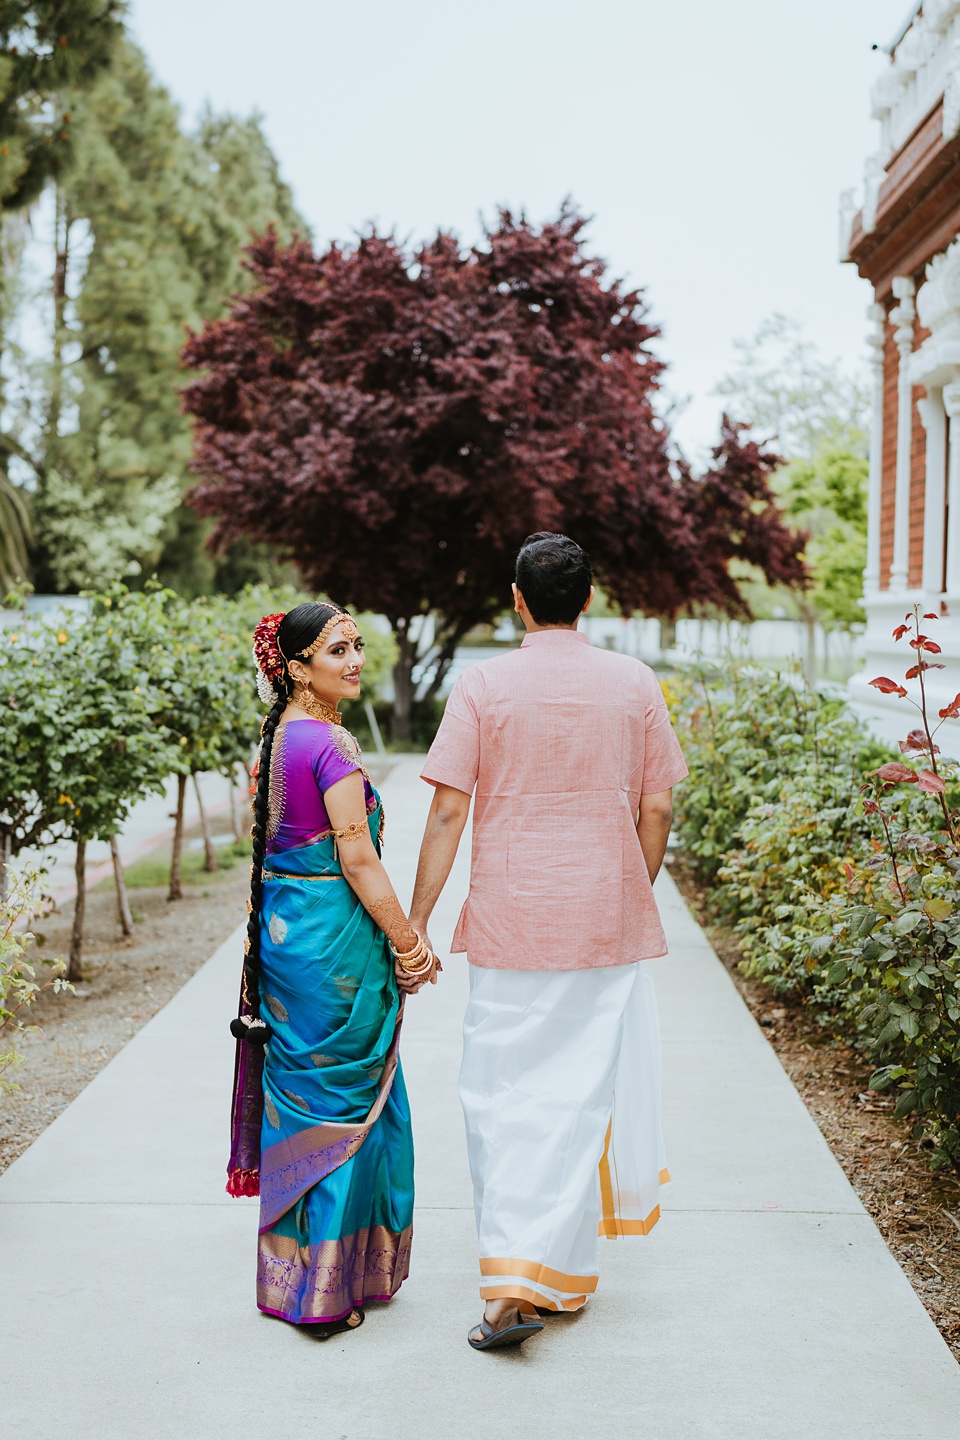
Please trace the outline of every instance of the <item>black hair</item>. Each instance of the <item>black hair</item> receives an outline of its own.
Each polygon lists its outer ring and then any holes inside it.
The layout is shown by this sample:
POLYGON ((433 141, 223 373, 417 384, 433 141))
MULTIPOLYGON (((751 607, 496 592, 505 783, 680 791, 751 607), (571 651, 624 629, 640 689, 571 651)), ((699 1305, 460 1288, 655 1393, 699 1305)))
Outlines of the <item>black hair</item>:
POLYGON ((244 1023, 243 1016, 259 1020, 260 917, 262 898, 262 875, 267 835, 271 757, 276 730, 295 685, 287 667, 290 660, 306 658, 303 653, 310 647, 326 624, 338 614, 347 615, 340 607, 329 603, 306 602, 295 607, 284 616, 277 632, 278 647, 284 663, 282 676, 272 682, 277 697, 262 724, 256 790, 252 805, 253 822, 251 827, 252 851, 250 898, 239 1019, 231 1024, 231 1030, 237 1037, 264 1042, 270 1033, 266 1027, 249 1028, 249 1019, 244 1023))
POLYGON ((515 580, 532 618, 539 625, 575 625, 589 597, 593 577, 590 559, 584 550, 566 535, 547 532, 538 532, 527 537, 517 556, 515 580))

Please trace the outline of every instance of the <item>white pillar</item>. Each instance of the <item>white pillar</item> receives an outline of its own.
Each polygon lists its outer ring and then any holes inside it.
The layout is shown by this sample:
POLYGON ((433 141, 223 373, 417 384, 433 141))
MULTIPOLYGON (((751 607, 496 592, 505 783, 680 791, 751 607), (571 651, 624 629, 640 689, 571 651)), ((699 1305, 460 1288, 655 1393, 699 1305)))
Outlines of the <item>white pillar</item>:
POLYGON ((912 422, 912 387, 909 370, 909 362, 913 347, 915 312, 913 300, 915 289, 913 279, 897 275, 892 282, 893 293, 899 302, 889 316, 896 327, 894 338, 899 354, 898 377, 898 411, 893 562, 890 569, 890 587, 893 592, 907 589, 909 561, 912 422))
POLYGON ((938 602, 943 588, 945 534, 944 527, 946 445, 946 417, 941 392, 932 388, 926 397, 919 400, 917 406, 926 434, 925 453, 926 457, 924 514, 923 567, 922 585, 929 601, 938 602))
POLYGON ((867 561, 864 573, 864 585, 865 597, 877 594, 880 584, 880 537, 882 496, 883 432, 883 383, 886 312, 881 304, 871 304, 866 312, 871 324, 867 339, 869 350, 869 365, 872 372, 872 401, 869 449, 868 508, 867 525, 867 561))
POLYGON ((960 614, 960 380, 955 380, 945 386, 942 393, 946 414, 949 418, 949 459, 947 483, 948 508, 947 561, 947 591, 948 605, 952 614, 960 614))

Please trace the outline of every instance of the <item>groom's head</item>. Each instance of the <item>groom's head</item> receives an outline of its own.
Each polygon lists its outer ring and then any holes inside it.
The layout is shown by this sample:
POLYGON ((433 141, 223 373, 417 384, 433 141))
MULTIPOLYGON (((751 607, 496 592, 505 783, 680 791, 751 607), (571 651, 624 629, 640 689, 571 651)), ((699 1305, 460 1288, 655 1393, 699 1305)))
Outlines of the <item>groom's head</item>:
POLYGON ((518 555, 516 565, 515 597, 518 611, 526 623, 521 603, 536 627, 561 626, 574 626, 590 600, 592 592, 592 571, 589 558, 579 545, 565 535, 539 531, 525 540, 518 555))

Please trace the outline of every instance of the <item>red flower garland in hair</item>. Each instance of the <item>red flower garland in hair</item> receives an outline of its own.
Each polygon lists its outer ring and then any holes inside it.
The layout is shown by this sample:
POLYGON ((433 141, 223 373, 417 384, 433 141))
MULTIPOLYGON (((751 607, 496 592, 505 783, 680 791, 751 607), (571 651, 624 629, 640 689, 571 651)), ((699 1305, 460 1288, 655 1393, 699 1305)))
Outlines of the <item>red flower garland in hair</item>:
POLYGON ((277 638, 280 625, 285 616, 282 612, 263 617, 256 626, 254 633, 254 656, 257 666, 270 682, 277 682, 283 677, 284 662, 280 652, 277 638))

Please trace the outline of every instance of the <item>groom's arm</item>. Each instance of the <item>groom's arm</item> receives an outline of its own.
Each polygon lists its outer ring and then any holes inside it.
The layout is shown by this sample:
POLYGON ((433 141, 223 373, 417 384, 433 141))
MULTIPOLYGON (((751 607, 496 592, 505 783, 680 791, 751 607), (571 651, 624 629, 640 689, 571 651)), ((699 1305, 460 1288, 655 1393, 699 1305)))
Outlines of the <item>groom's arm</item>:
POLYGON ((447 880, 455 858, 469 811, 471 795, 447 785, 437 784, 429 813, 419 856, 417 875, 410 913, 410 922, 421 934, 426 932, 433 910, 447 880))
POLYGON ((672 788, 660 792, 644 793, 641 797, 637 821, 637 832, 651 882, 655 880, 662 864, 666 850, 672 821, 672 788))

